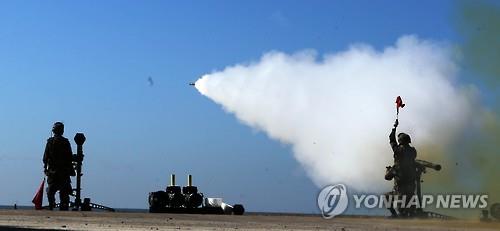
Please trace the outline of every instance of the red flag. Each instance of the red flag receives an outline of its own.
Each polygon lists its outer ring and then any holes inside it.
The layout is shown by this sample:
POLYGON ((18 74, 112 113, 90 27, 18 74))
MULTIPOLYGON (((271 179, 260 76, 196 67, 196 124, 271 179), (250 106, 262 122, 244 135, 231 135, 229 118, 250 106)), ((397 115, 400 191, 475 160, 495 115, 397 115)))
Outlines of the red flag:
POLYGON ((399 108, 403 108, 405 105, 403 102, 401 97, 399 96, 398 95, 395 103, 396 103, 397 110, 397 114, 399 114, 399 108))
POLYGON ((32 202, 35 206, 36 211, 37 210, 39 210, 43 209, 42 205, 43 201, 43 194, 44 188, 45 178, 44 178, 39 188, 32 201, 32 202))

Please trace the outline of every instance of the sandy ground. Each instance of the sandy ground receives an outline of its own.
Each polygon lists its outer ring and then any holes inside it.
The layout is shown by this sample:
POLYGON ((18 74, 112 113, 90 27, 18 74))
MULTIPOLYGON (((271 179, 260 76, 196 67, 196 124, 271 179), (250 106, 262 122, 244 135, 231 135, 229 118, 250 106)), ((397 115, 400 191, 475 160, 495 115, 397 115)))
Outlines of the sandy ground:
POLYGON ((24 230, 28 229, 55 230, 336 230, 340 231, 357 230, 500 230, 500 222, 482 222, 470 220, 400 220, 381 218, 344 217, 327 220, 315 216, 271 215, 245 215, 241 216, 219 215, 162 214, 134 213, 83 212, 36 211, 32 210, 0 210, 0 230, 24 230))

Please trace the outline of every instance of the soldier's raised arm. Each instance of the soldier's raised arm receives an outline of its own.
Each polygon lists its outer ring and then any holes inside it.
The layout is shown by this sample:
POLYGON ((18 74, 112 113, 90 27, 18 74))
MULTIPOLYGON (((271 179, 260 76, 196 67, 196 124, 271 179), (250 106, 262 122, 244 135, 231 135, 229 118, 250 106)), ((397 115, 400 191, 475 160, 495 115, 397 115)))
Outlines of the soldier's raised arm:
POLYGON ((396 151, 396 149, 398 145, 396 138, 396 129, 399 123, 397 119, 396 120, 394 126, 392 129, 392 130, 389 136, 389 139, 391 147, 394 150, 392 151, 396 151))

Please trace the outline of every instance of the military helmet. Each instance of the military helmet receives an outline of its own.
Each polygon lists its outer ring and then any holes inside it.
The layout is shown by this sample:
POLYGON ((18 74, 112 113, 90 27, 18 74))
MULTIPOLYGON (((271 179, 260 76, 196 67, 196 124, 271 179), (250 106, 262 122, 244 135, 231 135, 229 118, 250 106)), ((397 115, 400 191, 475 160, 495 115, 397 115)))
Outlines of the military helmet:
POLYGON ((61 122, 55 122, 52 129, 52 132, 57 135, 62 135, 64 132, 64 124, 61 122))
POLYGON ((411 138, 408 134, 404 133, 399 133, 398 136, 398 143, 401 144, 407 144, 411 143, 411 138))

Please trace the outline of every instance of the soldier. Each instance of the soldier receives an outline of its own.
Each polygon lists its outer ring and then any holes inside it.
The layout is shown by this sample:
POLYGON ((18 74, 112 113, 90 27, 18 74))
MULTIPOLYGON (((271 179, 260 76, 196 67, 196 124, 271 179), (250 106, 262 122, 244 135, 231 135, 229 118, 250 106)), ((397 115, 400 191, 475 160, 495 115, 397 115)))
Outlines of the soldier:
POLYGON ((75 176, 72 160, 73 156, 70 142, 66 138, 62 136, 64 132, 64 124, 61 122, 55 122, 52 129, 53 136, 47 140, 47 142, 43 158, 44 167, 44 171, 47 177, 48 188, 47 189, 47 193, 49 204, 49 208, 52 210, 55 206, 55 193, 59 190, 60 202, 60 210, 69 210, 69 196, 72 192, 71 181, 70 176, 75 176))
MULTIPOLYGON (((394 179, 394 191, 389 193, 388 195, 399 196, 399 199, 405 197, 405 206, 414 195, 416 187, 416 168, 415 161, 417 153, 415 148, 410 146, 411 140, 410 135, 403 133, 398 134, 398 138, 396 142, 396 129, 399 123, 397 119, 389 137, 390 142, 394 155, 394 164, 392 167, 388 167, 387 175, 384 177, 388 180, 394 179)), ((399 216, 409 216, 413 215, 414 208, 399 208, 399 216)), ((398 215, 392 206, 388 209, 393 217, 397 217, 398 215)))

